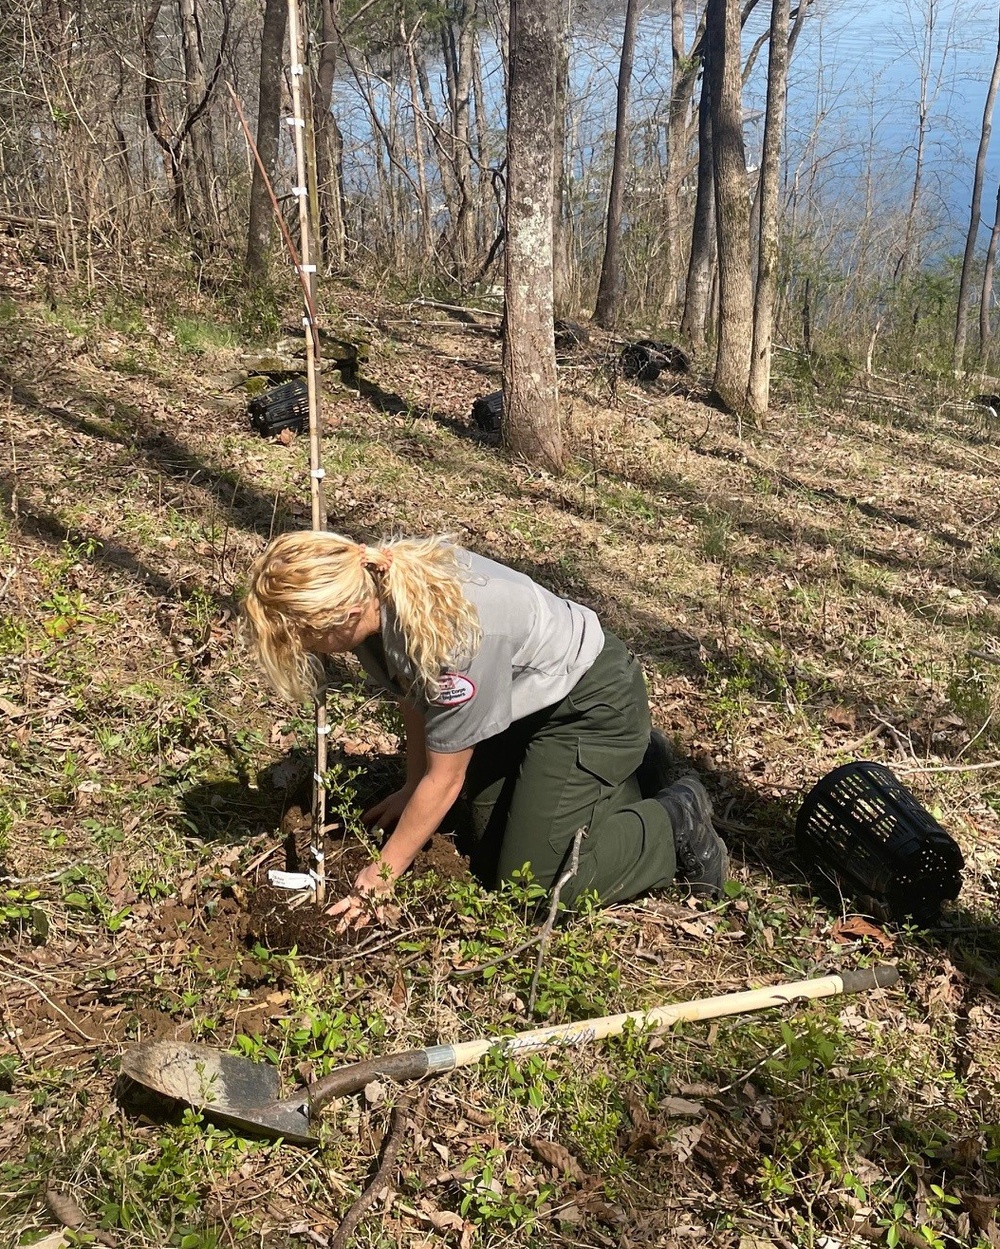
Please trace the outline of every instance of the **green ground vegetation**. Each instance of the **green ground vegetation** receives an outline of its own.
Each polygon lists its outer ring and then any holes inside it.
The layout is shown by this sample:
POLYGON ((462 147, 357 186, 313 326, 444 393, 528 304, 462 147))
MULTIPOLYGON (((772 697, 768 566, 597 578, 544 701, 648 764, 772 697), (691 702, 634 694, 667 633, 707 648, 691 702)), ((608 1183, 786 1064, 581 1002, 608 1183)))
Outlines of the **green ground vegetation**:
MULTIPOLYGON (((700 384, 612 385, 613 348, 599 343, 564 374, 562 402, 573 465, 559 480, 517 466, 473 432, 470 402, 498 385, 499 345, 429 311, 395 321, 356 290, 326 286, 327 320, 342 337, 365 332, 368 355, 360 380, 327 379, 324 449, 330 523, 359 537, 441 529, 594 606, 644 662, 656 720, 705 779, 733 853, 734 881, 715 905, 667 893, 604 911, 587 908, 546 947, 529 1013, 536 946, 538 895, 529 875, 493 896, 442 859, 420 860, 382 924, 344 941, 306 911, 267 912, 263 869, 284 864, 283 789, 273 769, 310 756, 309 714, 277 703, 252 667, 238 628, 238 596, 250 562, 272 530, 308 523, 308 449, 257 438, 229 381, 244 347, 266 347, 282 320, 262 306, 263 342, 250 340, 246 310, 165 292, 161 301, 61 297, 55 310, 29 295, 0 302, 0 434, 8 451, 0 479, 0 951, 0 1227, 5 1245, 32 1245, 71 1221, 65 1244, 132 1247, 325 1246, 370 1176, 398 1105, 408 1126, 390 1186, 358 1226, 356 1245, 496 1245, 943 1246, 997 1244, 1000 936, 997 925, 1000 770, 990 768, 999 739, 997 433, 939 376, 895 382, 839 373, 834 397, 791 360, 766 431, 742 431, 704 401, 700 384), (243 1138, 179 1106, 168 1114, 117 1081, 124 1046, 161 1035, 206 1042, 280 1068, 286 1087, 364 1056, 802 978, 886 959, 903 971, 898 989, 647 1035, 638 1030, 589 1048, 484 1062, 413 1091, 380 1082, 330 1108, 317 1151, 243 1138), (860 756, 888 761, 961 843, 967 862, 962 898, 935 930, 851 926, 852 902, 817 899, 794 854, 793 819, 805 790, 836 764, 860 756)), ((332 696, 330 875, 357 848, 361 807, 398 774, 398 720, 344 668, 332 696)))

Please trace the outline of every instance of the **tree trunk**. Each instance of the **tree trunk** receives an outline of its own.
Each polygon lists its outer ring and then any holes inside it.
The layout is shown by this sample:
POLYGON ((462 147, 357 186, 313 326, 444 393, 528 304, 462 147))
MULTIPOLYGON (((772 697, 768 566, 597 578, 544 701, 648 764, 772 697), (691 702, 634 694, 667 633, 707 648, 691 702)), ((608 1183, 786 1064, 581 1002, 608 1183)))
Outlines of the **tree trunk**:
MULTIPOLYGON (((287 15, 287 0, 266 0, 261 45, 259 81, 259 98, 256 137, 256 147, 269 179, 273 182, 278 149, 281 94, 281 70, 287 15)), ((260 168, 254 162, 250 194, 246 268, 251 280, 260 282, 267 280, 274 223, 272 206, 260 168)))
POLYGON ((569 0, 558 0, 557 58, 554 114, 555 124, 554 156, 555 202, 553 223, 554 239, 554 303, 561 316, 573 312, 573 280, 571 258, 571 232, 567 143, 569 79, 569 30, 570 8, 569 0))
POLYGON ((622 285, 621 260, 621 238, 626 166, 628 151, 628 109, 638 16, 638 0, 626 0, 625 18, 617 90, 616 127, 607 219, 605 248, 593 321, 603 328, 610 329, 617 323, 622 285))
POLYGON ((504 403, 501 425, 505 443, 514 454, 557 473, 563 471, 564 457, 558 411, 553 324, 553 198, 554 111, 557 19, 552 6, 532 0, 510 0, 510 59, 507 142, 508 178, 505 266, 505 326, 503 356, 504 403))
POLYGON ((671 0, 671 50, 672 58, 671 83, 666 136, 666 166, 664 174, 664 220, 667 248, 667 296, 671 309, 676 303, 680 271, 680 222, 679 203, 689 139, 687 111, 691 93, 696 77, 696 62, 693 57, 687 65, 684 19, 684 0, 671 0))
POLYGON ((475 42, 474 24, 477 6, 475 0, 467 0, 462 9, 458 43, 458 57, 453 122, 456 179, 459 190, 459 216, 456 226, 457 247, 460 279, 463 283, 467 280, 476 258, 474 201, 472 179, 472 146, 471 142, 470 105, 472 90, 472 70, 475 42))
POLYGON ((997 249, 1000 238, 1000 189, 998 189, 993 225, 991 230, 984 270, 980 304, 979 323, 979 336, 980 356, 984 357, 991 334, 990 321, 990 309, 992 301, 997 249))
POLYGON ((346 263, 346 235, 342 167, 343 140, 338 123, 332 112, 332 98, 337 59, 337 27, 339 0, 322 0, 322 29, 313 91, 312 110, 315 134, 319 224, 319 255, 316 260, 327 269, 337 272, 344 270, 346 263))
POLYGON ((737 0, 708 0, 706 42, 711 48, 709 67, 715 188, 716 230, 719 271, 719 313, 714 392, 726 408, 740 416, 746 409, 753 330, 753 302, 749 224, 749 202, 743 133, 740 6, 737 0))
POLYGON ((981 201, 986 159, 990 142, 994 105, 1000 78, 1000 27, 998 27, 997 50, 984 108, 980 139, 976 158, 970 215, 970 222, 965 245, 957 304, 954 344, 954 366, 957 371, 963 369, 968 327, 968 311, 972 290, 972 275, 977 237, 981 219, 981 201))
POLYGON ((753 314, 753 341, 747 399, 748 410, 761 424, 766 417, 769 403, 771 348, 777 279, 778 243, 778 203, 779 163, 787 95, 790 0, 772 0, 767 87, 762 157, 759 178, 759 207, 758 266, 753 314))
POLYGON ((682 336, 696 351, 705 346, 711 285, 712 262, 715 248, 715 227, 714 218, 715 200, 712 125, 709 78, 712 49, 704 46, 702 60, 702 83, 699 110, 697 189, 685 294, 684 309, 680 327, 682 336))
POLYGON ((197 191, 188 197, 188 203, 192 232, 196 237, 203 233, 216 216, 213 197, 213 162, 212 139, 203 105, 209 94, 199 19, 195 0, 178 0, 185 79, 184 89, 189 121, 187 142, 191 154, 190 167, 194 179, 188 185, 197 191))
POLYGON ((432 217, 430 197, 427 184, 424 126, 421 115, 414 43, 416 28, 407 36, 401 20, 401 34, 404 40, 407 63, 411 110, 413 118, 414 159, 417 179, 419 224, 422 260, 426 263, 430 261, 433 254, 432 217))

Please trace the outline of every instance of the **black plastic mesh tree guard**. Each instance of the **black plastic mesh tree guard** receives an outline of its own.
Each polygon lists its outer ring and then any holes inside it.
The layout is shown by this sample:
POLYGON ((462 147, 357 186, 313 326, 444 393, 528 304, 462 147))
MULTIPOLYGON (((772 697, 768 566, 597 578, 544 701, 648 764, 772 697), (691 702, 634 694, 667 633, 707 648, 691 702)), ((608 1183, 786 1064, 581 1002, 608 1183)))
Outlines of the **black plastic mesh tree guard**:
POLYGON ((264 437, 274 437, 287 427, 298 434, 308 428, 309 416, 308 388, 306 382, 299 378, 269 389, 250 401, 248 411, 252 428, 264 437))
POLYGON ((942 902, 958 898, 964 862, 961 849, 947 831, 926 811, 885 765, 859 760, 835 769, 816 784, 803 802, 796 822, 796 844, 805 866, 812 869, 814 882, 822 892, 838 891, 851 895, 880 919, 913 920, 925 926, 937 918, 942 902))

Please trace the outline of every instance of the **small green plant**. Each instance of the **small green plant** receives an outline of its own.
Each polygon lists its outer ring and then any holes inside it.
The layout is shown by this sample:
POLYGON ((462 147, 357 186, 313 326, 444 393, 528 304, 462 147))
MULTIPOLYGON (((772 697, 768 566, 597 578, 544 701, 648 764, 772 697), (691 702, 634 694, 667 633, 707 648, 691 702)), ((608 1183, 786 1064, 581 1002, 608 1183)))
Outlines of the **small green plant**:
POLYGON ((482 1154, 477 1153, 470 1157, 463 1166, 468 1178, 461 1180, 459 1185, 461 1194, 459 1213, 476 1226, 484 1230, 497 1231, 504 1228, 519 1232, 530 1232, 539 1217, 540 1209, 555 1191, 551 1185, 543 1185, 535 1191, 524 1191, 515 1176, 503 1166, 504 1158, 502 1149, 491 1149, 482 1154))
POLYGON ((34 888, 9 887, 0 891, 0 934, 4 931, 28 931, 36 942, 43 942, 48 934, 49 924, 45 912, 33 904, 40 900, 41 894, 39 890, 34 888))

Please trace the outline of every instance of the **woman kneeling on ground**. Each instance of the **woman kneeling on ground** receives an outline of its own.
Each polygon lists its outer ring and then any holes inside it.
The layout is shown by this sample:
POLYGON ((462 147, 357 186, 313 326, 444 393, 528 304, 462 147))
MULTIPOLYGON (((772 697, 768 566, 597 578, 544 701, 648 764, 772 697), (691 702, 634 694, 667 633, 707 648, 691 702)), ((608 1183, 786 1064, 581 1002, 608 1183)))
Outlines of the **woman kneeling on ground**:
POLYGON ((641 667, 617 637, 603 629, 592 610, 548 592, 525 575, 454 545, 444 538, 396 539, 374 548, 326 531, 282 534, 271 542, 253 569, 245 609, 256 651, 278 693, 297 703, 315 695, 325 678, 320 656, 353 652, 371 678, 400 701, 406 736, 406 784, 363 815, 366 823, 389 833, 378 859, 359 873, 351 895, 329 909, 351 923, 408 868, 462 794, 469 802, 471 822, 471 869, 488 887, 497 887, 528 863, 535 880, 550 890, 569 861, 577 829, 586 828, 576 873, 559 896, 568 905, 590 890, 606 905, 682 879, 693 893, 717 897, 726 879, 727 851, 712 827, 710 799, 693 775, 665 786, 670 757, 664 736, 651 728, 648 700, 641 667))

